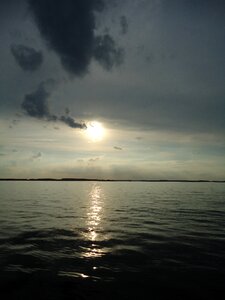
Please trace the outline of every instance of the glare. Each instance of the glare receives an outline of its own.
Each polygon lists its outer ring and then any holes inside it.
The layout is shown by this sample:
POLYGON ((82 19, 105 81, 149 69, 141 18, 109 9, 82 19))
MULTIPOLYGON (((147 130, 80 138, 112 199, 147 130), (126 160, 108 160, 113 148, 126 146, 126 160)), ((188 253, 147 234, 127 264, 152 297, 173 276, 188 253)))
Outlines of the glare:
POLYGON ((103 138, 105 134, 105 131, 101 123, 96 121, 92 121, 87 124, 87 128, 86 132, 89 139, 94 142, 101 141, 103 138))
POLYGON ((87 248, 83 255, 84 257, 93 258, 100 257, 104 255, 104 253, 103 249, 98 247, 99 246, 94 243, 100 238, 99 233, 100 228, 101 230, 101 221, 103 213, 103 200, 104 196, 102 188, 98 185, 94 184, 91 189, 89 196, 90 201, 90 205, 87 212, 87 219, 86 223, 87 227, 87 231, 84 234, 85 239, 91 242, 91 246, 87 248))

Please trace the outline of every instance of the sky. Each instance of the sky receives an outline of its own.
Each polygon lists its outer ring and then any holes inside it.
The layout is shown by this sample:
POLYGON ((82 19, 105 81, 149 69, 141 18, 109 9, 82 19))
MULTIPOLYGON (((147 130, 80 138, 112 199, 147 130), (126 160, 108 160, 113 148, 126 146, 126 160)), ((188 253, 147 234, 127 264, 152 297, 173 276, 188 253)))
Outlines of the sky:
POLYGON ((17 178, 66 177, 109 179, 189 179, 225 180, 225 2, 221 0, 58 0, 0 0, 0 178, 17 178))

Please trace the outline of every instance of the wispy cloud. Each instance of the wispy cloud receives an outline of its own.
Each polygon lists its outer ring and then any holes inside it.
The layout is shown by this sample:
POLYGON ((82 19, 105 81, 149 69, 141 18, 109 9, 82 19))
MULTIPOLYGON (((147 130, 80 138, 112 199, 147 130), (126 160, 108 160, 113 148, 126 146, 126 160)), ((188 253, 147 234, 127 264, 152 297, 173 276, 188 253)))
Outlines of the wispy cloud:
POLYGON ((116 150, 120 150, 119 151, 123 150, 123 148, 116 146, 112 147, 116 150))
POLYGON ((33 160, 39 159, 44 155, 40 152, 39 152, 35 154, 31 157, 33 160))

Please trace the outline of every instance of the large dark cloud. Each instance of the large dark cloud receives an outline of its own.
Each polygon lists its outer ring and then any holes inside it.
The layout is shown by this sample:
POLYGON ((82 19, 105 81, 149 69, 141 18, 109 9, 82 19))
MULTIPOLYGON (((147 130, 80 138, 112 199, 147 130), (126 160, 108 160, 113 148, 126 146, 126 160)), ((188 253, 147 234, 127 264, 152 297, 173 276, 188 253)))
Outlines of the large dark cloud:
MULTIPOLYGON (((22 107, 26 114, 32 117, 49 121, 57 122, 58 121, 62 122, 72 128, 75 128, 86 129, 86 125, 83 123, 76 122, 73 118, 68 115, 57 116, 51 113, 50 112, 48 102, 48 98, 49 98, 51 94, 47 89, 48 85, 49 85, 49 81, 45 81, 47 82, 41 82, 38 88, 33 93, 27 94, 25 95, 24 100, 22 104, 22 107)), ((52 82, 50 79, 50 84, 52 84, 52 82)))
POLYGON ((103 67, 109 69, 120 62, 119 58, 121 50, 117 48, 116 44, 110 36, 96 36, 95 31, 96 27, 95 16, 95 12, 101 12, 104 8, 104 0, 56 0, 28 0, 30 8, 33 14, 34 18, 42 36, 47 42, 47 43, 59 56, 63 67, 70 73, 77 76, 81 76, 88 72, 88 68, 90 63, 93 58, 100 62, 103 67))
POLYGON ((13 44, 12 46, 11 44, 11 52, 13 55, 16 61, 21 68, 26 71, 34 71, 38 69, 42 63, 43 61, 43 55, 41 51, 38 51, 33 48, 22 45, 17 45, 13 44))

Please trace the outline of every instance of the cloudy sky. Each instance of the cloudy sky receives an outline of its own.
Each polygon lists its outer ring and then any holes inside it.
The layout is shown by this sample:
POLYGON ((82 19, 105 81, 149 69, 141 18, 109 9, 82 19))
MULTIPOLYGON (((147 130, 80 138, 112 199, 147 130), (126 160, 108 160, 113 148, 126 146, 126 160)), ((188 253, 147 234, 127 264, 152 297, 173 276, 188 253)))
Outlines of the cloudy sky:
POLYGON ((0 0, 0 177, 76 177, 120 179, 204 179, 225 180, 225 2, 220 0, 32 0, 0 0))

